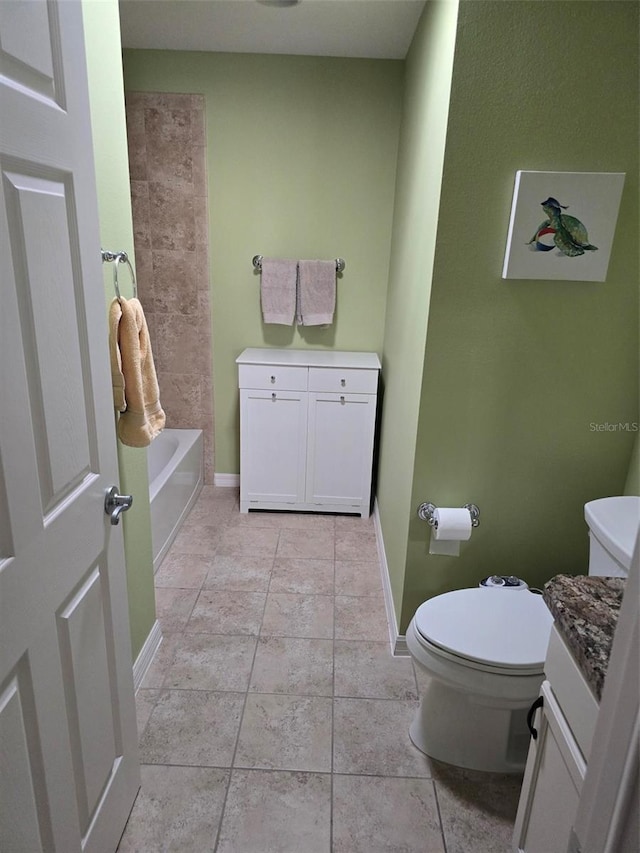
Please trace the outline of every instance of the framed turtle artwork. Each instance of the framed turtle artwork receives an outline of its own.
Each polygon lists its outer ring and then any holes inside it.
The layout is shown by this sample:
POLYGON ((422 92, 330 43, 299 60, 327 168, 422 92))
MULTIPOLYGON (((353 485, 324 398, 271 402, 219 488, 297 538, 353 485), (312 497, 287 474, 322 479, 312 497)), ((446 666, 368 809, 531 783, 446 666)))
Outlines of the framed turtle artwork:
POLYGON ((605 281, 611 252, 625 177, 623 173, 518 171, 516 174, 502 278, 508 279, 557 280, 593 282, 605 281))

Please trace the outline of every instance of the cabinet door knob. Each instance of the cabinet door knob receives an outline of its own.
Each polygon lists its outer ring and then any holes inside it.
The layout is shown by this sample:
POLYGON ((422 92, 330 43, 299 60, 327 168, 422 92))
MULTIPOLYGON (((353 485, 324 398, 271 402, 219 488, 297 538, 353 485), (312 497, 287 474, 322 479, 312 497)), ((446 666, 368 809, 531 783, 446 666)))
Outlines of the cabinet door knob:
POLYGON ((273 401, 277 400, 276 399, 276 394, 274 391, 271 396, 273 401))
POLYGON ((536 740, 538 736, 538 731, 533 725, 533 720, 536 710, 543 707, 544 700, 542 696, 539 696, 531 706, 528 712, 526 722, 532 738, 536 740))
POLYGON ((340 396, 340 400, 341 404, 344 404, 345 402, 345 398, 344 396, 340 396))
POLYGON ((276 379, 275 375, 271 375, 270 377, 270 381, 272 384, 275 383, 276 379))
POLYGON ((346 379, 342 378, 344 379, 341 379, 341 386, 344 387, 346 386, 346 379))

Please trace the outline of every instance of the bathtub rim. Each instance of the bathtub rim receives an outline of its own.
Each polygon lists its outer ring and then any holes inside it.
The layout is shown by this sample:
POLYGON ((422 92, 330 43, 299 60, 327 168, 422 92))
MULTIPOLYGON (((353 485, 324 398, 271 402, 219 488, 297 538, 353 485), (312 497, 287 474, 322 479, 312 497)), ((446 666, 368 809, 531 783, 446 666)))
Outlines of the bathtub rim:
POLYGON ((168 428, 161 434, 169 434, 177 439, 177 446, 166 465, 154 479, 149 481, 149 499, 151 520, 152 554, 154 549, 153 536, 153 502, 189 452, 199 443, 201 447, 197 482, 189 498, 180 513, 167 538, 159 549, 157 554, 153 555, 153 570, 155 575, 179 532, 181 527, 201 492, 204 482, 204 432, 200 429, 190 429, 168 428))

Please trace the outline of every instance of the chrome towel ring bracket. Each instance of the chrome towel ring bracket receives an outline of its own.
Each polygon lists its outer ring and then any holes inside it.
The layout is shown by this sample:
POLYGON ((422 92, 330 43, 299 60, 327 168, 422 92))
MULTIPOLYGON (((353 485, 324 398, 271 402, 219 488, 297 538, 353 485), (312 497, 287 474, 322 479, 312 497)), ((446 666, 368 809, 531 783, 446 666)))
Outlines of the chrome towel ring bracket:
POLYGON ((120 263, 126 263, 129 269, 132 283, 134 298, 137 298, 137 285, 134 270, 129 258, 127 252, 123 251, 117 252, 112 252, 108 250, 101 250, 102 262, 114 262, 113 273, 113 280, 116 296, 120 301, 121 297, 119 286, 118 275, 118 267, 120 263))

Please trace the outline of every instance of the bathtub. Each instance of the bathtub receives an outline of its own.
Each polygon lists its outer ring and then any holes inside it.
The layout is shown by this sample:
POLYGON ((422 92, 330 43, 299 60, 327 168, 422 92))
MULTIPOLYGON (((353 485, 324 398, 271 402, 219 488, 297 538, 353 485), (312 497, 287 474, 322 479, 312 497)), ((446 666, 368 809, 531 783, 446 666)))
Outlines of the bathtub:
POLYGON ((202 488, 203 482, 203 434, 201 430, 165 429, 150 445, 147 452, 149 480, 153 561, 155 573, 202 488))

